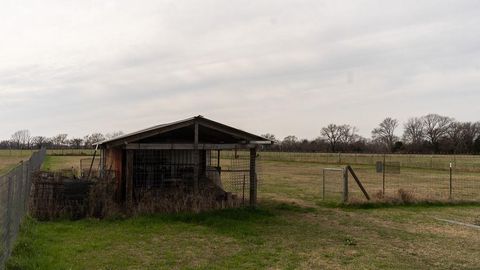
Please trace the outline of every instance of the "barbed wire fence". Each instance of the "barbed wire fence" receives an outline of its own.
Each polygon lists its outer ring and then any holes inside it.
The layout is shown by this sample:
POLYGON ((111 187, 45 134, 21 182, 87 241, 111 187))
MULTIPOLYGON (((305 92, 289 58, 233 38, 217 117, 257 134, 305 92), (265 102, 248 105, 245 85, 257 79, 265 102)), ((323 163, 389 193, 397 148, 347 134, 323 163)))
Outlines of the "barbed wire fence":
POLYGON ((22 162, 8 173, 0 177, 0 234, 1 238, 0 249, 0 270, 3 270, 6 262, 11 253, 13 245, 19 232, 20 225, 27 211, 28 203, 32 180, 32 177, 35 172, 39 171, 46 155, 46 148, 32 154, 28 160, 22 162))

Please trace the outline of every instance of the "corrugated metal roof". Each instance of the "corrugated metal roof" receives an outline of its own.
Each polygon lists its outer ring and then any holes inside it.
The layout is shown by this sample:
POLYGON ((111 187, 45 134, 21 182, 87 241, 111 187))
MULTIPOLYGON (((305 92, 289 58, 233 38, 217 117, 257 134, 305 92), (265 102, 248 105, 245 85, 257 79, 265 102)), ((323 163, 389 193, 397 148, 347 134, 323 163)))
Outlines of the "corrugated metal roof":
POLYGON ((212 123, 217 125, 226 127, 244 135, 254 138, 256 142, 262 143, 273 143, 272 141, 266 138, 246 132, 242 130, 223 124, 214 121, 203 117, 201 115, 193 117, 182 120, 169 123, 157 125, 152 127, 141 130, 110 139, 100 142, 94 145, 101 145, 126 139, 133 136, 148 132, 153 131, 172 126, 196 120, 204 120, 212 123))

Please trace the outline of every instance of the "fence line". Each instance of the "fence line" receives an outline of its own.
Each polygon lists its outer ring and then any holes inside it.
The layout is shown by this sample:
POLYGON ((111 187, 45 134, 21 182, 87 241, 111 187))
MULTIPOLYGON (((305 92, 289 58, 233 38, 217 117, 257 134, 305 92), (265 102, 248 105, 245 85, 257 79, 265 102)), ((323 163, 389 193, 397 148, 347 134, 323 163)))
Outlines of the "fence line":
MULTIPOLYGON (((85 148, 85 149, 62 148, 56 149, 50 149, 50 147, 47 151, 47 155, 52 156, 93 156, 94 152, 94 149, 85 148)), ((0 156, 7 156, 20 157, 28 156, 32 155, 35 151, 39 151, 38 150, 28 149, 0 149, 0 156)))
MULTIPOLYGON (((367 191, 375 199, 386 197, 390 198, 402 196, 407 199, 422 201, 457 201, 480 202, 480 155, 426 155, 404 154, 372 154, 283 152, 261 151, 260 155, 267 166, 270 161, 273 166, 276 162, 289 163, 293 166, 297 163, 302 164, 308 164, 313 168, 319 168, 317 178, 319 182, 320 192, 321 197, 341 201, 343 194, 343 175, 340 170, 334 171, 324 168, 343 168, 347 165, 351 165, 367 191)), ((354 200, 364 200, 364 195, 361 189, 353 183, 349 187, 349 195, 354 200)), ((233 155, 233 151, 221 155, 233 155)))
MULTIPOLYGON (((480 202, 480 173, 476 172, 468 172, 454 171, 453 168, 448 171, 442 170, 422 170, 402 167, 400 163, 387 163, 376 166, 354 166, 355 173, 359 178, 365 189, 377 200, 381 201, 386 199, 391 200, 400 199, 404 201, 439 201, 446 202, 450 201, 476 202, 480 202)), ((344 171, 345 165, 340 165, 342 169, 338 169, 335 171, 331 169, 323 169, 322 184, 323 189, 321 197, 339 201, 345 194, 345 182, 351 181, 352 185, 348 186, 347 192, 350 199, 357 201, 361 201, 365 199, 363 189, 350 180, 345 180, 344 175, 337 171, 344 171)))
POLYGON ((424 169, 443 170, 448 171, 451 162, 454 170, 466 172, 480 172, 480 155, 435 155, 401 154, 375 154, 353 153, 332 153, 288 152, 282 152, 262 151, 261 154, 264 161, 274 161, 297 162, 346 165, 344 164, 357 165, 369 165, 374 166, 379 161, 394 162, 400 162, 403 168, 413 168, 424 169))
POLYGON ((46 149, 42 149, 39 151, 33 153, 29 160, 21 162, 17 167, 13 169, 8 173, 0 177, 0 231, 1 239, 0 248, 0 270, 4 268, 7 260, 11 253, 13 245, 19 232, 20 224, 26 213, 27 209, 32 180, 32 174, 40 169, 46 155, 46 149))

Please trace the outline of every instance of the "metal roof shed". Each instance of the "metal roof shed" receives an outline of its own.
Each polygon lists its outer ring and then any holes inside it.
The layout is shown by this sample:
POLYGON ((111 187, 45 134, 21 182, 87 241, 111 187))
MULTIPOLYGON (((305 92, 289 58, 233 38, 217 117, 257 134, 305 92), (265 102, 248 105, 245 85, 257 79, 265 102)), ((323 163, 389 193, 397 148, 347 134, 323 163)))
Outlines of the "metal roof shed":
POLYGON ((257 198, 257 189, 256 168, 257 150, 260 145, 268 145, 274 143, 265 138, 208 119, 201 116, 191 118, 167 124, 163 124, 108 140, 99 143, 98 146, 101 150, 101 167, 115 172, 117 183, 117 197, 131 206, 145 190, 155 189, 159 190, 179 182, 191 188, 191 191, 196 193, 203 184, 213 183, 222 188, 221 181, 220 150, 249 150, 248 186, 249 190, 249 204, 255 207, 257 198), (211 160, 216 153, 216 166, 211 160))

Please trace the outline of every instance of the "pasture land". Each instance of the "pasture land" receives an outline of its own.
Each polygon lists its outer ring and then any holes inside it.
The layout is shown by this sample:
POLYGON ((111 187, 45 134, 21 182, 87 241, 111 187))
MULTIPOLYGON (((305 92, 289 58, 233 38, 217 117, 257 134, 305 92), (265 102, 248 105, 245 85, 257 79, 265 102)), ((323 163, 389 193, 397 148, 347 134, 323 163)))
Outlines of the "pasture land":
MULTIPOLYGON (((455 205, 432 205, 347 207, 323 200, 321 190, 321 168, 333 166, 316 162, 276 161, 263 158, 261 170, 262 174, 259 193, 260 205, 258 210, 244 209, 225 210, 199 214, 190 214, 143 216, 127 219, 39 222, 29 219, 25 223, 13 254, 8 264, 8 269, 230 269, 430 269, 474 269, 480 265, 480 231, 474 228, 442 222, 435 218, 452 220, 472 224, 480 224, 480 206, 473 204, 455 205)), ((51 168, 70 168, 75 161, 73 157, 50 157, 44 166, 51 168)), ((363 181, 376 174, 371 166, 355 166, 363 181)), ((434 180, 436 174, 445 174, 440 170, 412 170, 410 174, 431 174, 434 180)), ((472 173, 471 178, 479 179, 472 173)))
POLYGON ((31 151, 13 151, 11 152, 7 150, 0 150, 0 175, 4 174, 19 164, 19 162, 29 159, 32 153, 31 151))

